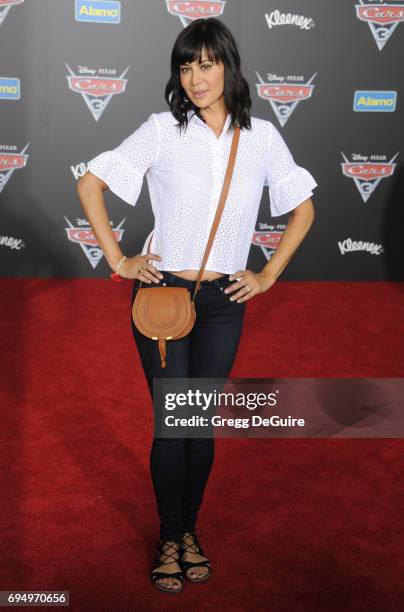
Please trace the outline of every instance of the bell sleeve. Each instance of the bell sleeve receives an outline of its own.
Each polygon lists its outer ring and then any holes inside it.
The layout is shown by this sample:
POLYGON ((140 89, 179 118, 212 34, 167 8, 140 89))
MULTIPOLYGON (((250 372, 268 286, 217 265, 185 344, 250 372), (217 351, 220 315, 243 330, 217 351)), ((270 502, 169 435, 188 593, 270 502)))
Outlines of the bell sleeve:
POLYGON ((276 217, 284 214, 294 209, 301 203, 313 195, 312 191, 317 185, 313 176, 304 168, 296 164, 290 151, 285 141, 280 133, 273 124, 269 122, 270 132, 269 130, 267 161, 267 174, 265 184, 268 184, 270 202, 271 216, 276 217))
POLYGON ((159 147, 159 128, 155 114, 151 114, 141 125, 115 148, 101 153, 86 163, 88 170, 106 183, 112 192, 130 205, 135 206, 141 190, 144 175, 157 159, 159 147))

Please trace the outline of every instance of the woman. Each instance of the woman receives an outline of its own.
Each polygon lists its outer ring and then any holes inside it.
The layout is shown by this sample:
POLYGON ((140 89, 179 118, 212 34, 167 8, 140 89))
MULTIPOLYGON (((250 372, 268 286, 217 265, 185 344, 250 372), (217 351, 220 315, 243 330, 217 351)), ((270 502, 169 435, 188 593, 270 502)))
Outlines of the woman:
MULTIPOLYGON (((171 55, 171 75, 164 95, 171 111, 154 113, 115 149, 103 152, 88 163, 88 173, 78 181, 78 192, 83 208, 111 268, 125 278, 134 280, 132 304, 140 283, 187 287, 193 292, 221 191, 235 125, 240 126, 240 137, 233 175, 222 216, 195 301, 197 322, 188 337, 167 342, 167 367, 162 370, 157 343, 138 332, 132 322, 133 333, 151 395, 154 377, 227 377, 233 365, 241 334, 247 301, 269 289, 284 269, 311 226, 314 216, 311 194, 316 182, 309 172, 296 164, 284 140, 271 122, 250 116, 251 102, 248 85, 240 70, 240 58, 234 38, 226 26, 214 17, 192 21, 177 37, 171 55), (124 256, 110 227, 102 192, 108 188, 130 205, 136 204, 146 173, 155 222, 149 257, 146 250, 147 238, 142 253, 131 257, 124 256), (265 180, 269 187, 272 217, 291 212, 287 228, 273 257, 259 273, 245 269, 265 180)), ((196 520, 214 457, 214 438, 153 438, 150 459, 150 468, 160 521, 160 536, 151 577, 155 587, 170 593, 182 591, 184 575, 191 582, 202 582, 211 576, 211 564, 202 549, 195 531, 196 520)))

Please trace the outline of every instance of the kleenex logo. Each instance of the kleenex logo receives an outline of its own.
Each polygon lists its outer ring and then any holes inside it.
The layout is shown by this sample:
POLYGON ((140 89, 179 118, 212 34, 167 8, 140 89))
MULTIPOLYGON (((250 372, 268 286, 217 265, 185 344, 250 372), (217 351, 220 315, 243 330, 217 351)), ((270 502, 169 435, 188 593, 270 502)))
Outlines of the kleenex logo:
POLYGON ((380 91, 358 90, 354 92, 354 99, 353 110, 361 112, 394 112, 396 107, 397 91, 380 91))
POLYGON ((120 11, 121 5, 120 1, 115 1, 99 0, 95 1, 89 0, 76 0, 75 5, 75 17, 76 21, 89 22, 114 23, 112 24, 120 23, 120 11))

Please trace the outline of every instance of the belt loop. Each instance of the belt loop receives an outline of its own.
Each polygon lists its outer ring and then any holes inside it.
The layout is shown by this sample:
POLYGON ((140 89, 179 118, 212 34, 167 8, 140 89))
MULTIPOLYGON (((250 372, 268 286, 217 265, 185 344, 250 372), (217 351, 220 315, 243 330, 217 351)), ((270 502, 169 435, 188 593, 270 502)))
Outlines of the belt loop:
POLYGON ((223 277, 221 277, 218 279, 214 279, 213 281, 217 287, 221 290, 223 290, 223 288, 228 282, 228 278, 226 277, 227 275, 223 277))
POLYGON ((164 282, 168 287, 171 284, 172 276, 165 271, 163 271, 163 279, 160 279, 160 282, 163 287, 164 282))

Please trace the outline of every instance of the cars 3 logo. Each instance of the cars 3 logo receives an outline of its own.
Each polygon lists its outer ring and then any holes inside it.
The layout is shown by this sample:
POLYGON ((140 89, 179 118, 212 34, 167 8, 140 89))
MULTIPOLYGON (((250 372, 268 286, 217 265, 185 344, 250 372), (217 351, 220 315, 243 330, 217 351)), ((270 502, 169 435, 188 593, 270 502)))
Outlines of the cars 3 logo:
POLYGON ((268 80, 266 81, 256 72, 259 82, 256 84, 258 96, 263 99, 268 101, 272 108, 281 126, 284 126, 300 102, 308 100, 312 95, 315 86, 311 84, 317 73, 314 74, 307 83, 303 82, 304 76, 289 76, 285 77, 274 74, 267 74, 268 80))
POLYGON ((375 41, 379 50, 382 50, 384 46, 387 42, 400 22, 404 21, 404 3, 381 2, 378 0, 372 2, 372 0, 360 0, 360 4, 355 5, 357 18, 362 21, 367 22, 373 35, 375 41))
POLYGON ((265 258, 269 261, 275 252, 278 246, 286 227, 284 224, 271 225, 264 223, 259 223, 259 229, 254 231, 252 239, 252 244, 260 248, 264 254, 265 258))
POLYGON ((397 152, 390 161, 375 161, 373 157, 386 157, 384 156, 371 156, 370 161, 367 156, 353 155, 353 160, 349 161, 346 155, 341 152, 344 161, 341 165, 343 175, 353 180, 362 198, 363 202, 367 202, 370 197, 382 179, 387 178, 393 175, 396 165, 393 161, 397 158, 398 154, 397 152))
POLYGON ((166 0, 167 11, 171 14, 179 17, 182 25, 185 27, 192 21, 201 18, 217 17, 223 14, 224 8, 226 2, 223 0, 190 0, 186 1, 170 0, 166 0))
POLYGON ((78 67, 79 74, 75 74, 66 62, 65 66, 69 69, 70 75, 66 76, 70 89, 76 93, 78 93, 82 96, 95 120, 98 121, 113 96, 123 93, 126 88, 127 79, 123 78, 129 69, 129 65, 119 77, 115 77, 109 74, 115 74, 116 70, 93 70, 86 67, 78 67))
POLYGON ((28 143, 20 153, 14 152, 7 152, 0 149, 0 194, 11 177, 14 171, 21 169, 25 167, 29 156, 24 152, 29 148, 30 143, 28 143))
MULTIPOLYGON (((79 244, 91 265, 94 270, 103 256, 103 252, 99 245, 90 225, 85 219, 76 219, 76 226, 73 225, 65 215, 65 219, 68 225, 65 229, 67 234, 68 239, 72 242, 79 244)), ((122 226, 125 220, 125 217, 116 228, 112 228, 117 242, 120 242, 122 238, 124 230, 122 226)))
POLYGON ((0 0, 0 27, 1 25, 5 19, 11 7, 16 5, 21 4, 25 1, 23 0, 0 0))

